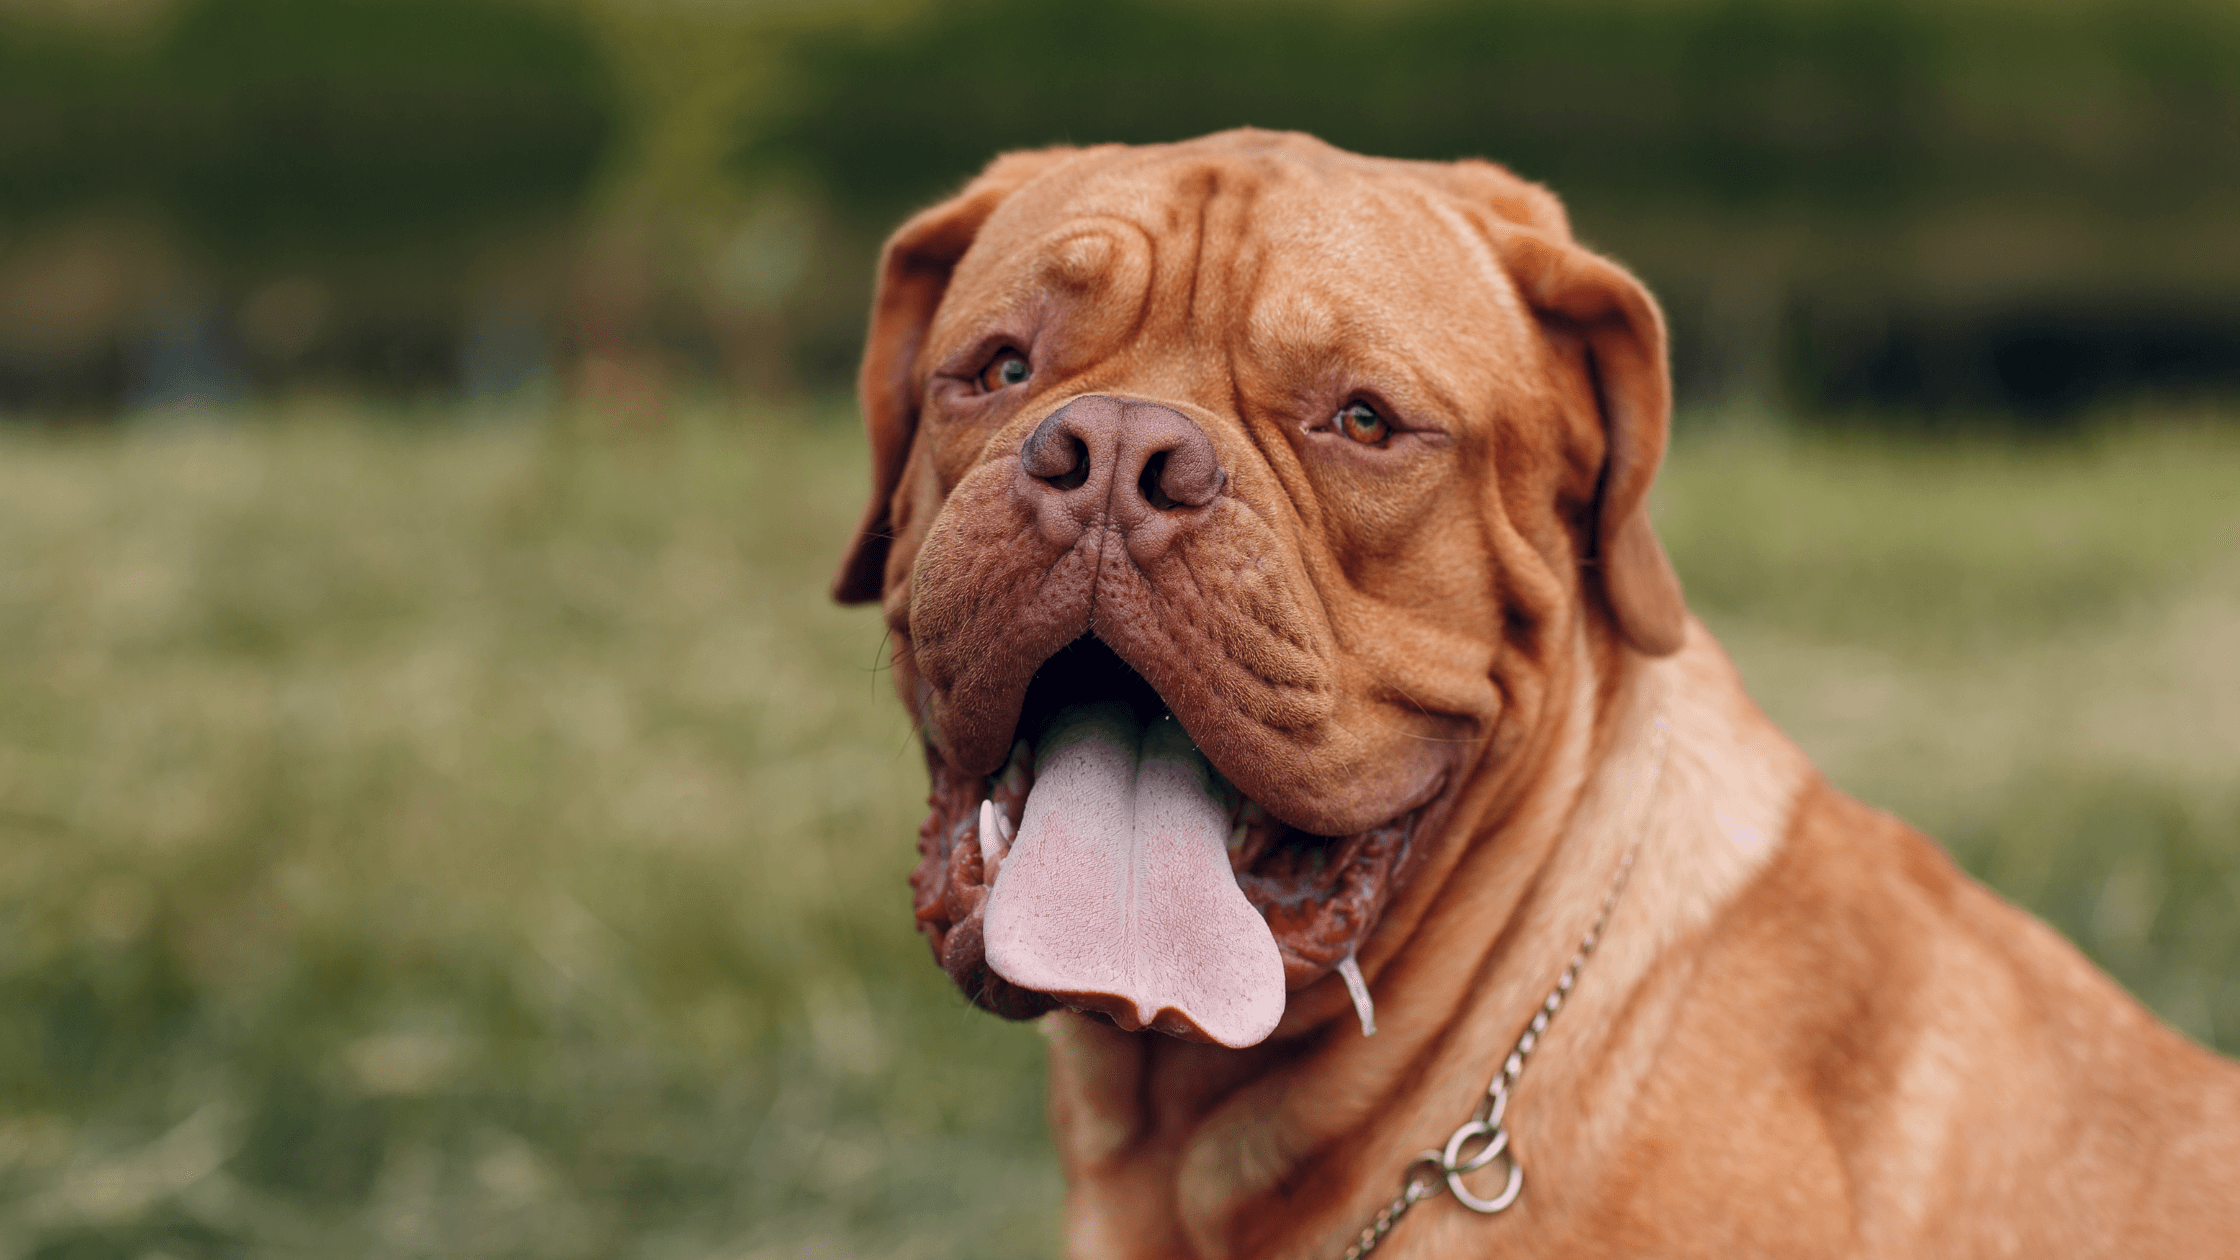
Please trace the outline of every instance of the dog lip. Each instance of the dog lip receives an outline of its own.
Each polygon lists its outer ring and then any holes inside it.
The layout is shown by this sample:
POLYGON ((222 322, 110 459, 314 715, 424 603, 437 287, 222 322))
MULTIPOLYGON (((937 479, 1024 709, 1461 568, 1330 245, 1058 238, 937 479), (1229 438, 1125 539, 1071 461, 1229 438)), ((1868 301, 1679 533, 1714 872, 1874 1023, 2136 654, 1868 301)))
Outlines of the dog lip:
POLYGON ((1453 780, 1451 767, 1439 767, 1421 789, 1409 798, 1413 802, 1396 815, 1394 819, 1420 813, 1445 796, 1453 780))
MULTIPOLYGON (((1390 826, 1436 801, 1444 793, 1452 779, 1453 767, 1442 760, 1424 764, 1411 785, 1396 793, 1381 792, 1373 799, 1361 799, 1355 803, 1304 796, 1280 797, 1271 802, 1268 794, 1247 793, 1274 817, 1298 831, 1322 836, 1346 836, 1390 826), (1321 810, 1315 814, 1301 814, 1298 806, 1321 810)), ((1243 782, 1228 772, 1210 751, 1207 758, 1233 784, 1243 790, 1243 782)))

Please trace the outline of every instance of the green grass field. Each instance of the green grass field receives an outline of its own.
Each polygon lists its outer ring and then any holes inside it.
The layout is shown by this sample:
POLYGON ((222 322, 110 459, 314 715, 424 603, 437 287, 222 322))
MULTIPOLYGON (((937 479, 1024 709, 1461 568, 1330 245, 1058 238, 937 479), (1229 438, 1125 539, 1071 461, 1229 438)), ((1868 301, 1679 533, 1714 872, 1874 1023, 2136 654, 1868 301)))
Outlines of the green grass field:
MULTIPOLYGON (((659 433, 301 409, 234 421, 63 433, 0 428, 0 1257, 474 1256, 707 1258, 1006 1257, 1051 1254, 1060 1189, 1043 1132, 1038 1037, 966 1010, 911 933, 906 885, 923 772, 884 674, 876 614, 829 607, 821 592, 863 490, 863 452, 842 407, 694 415, 659 433)), ((1844 786, 1927 827, 1998 888, 2046 916, 2189 1034, 2240 1048, 2240 429, 2196 424, 2108 431, 2051 445, 1938 448, 1707 425, 1675 449, 1658 512, 1699 613, 1723 636, 1760 698, 1844 786)))

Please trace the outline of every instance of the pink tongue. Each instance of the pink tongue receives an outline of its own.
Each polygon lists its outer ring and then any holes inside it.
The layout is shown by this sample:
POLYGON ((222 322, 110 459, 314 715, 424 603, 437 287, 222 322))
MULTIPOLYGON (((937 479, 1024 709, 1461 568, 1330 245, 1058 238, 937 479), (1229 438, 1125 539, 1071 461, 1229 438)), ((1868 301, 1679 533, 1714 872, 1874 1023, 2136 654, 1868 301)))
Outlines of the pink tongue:
POLYGON ((1258 1043, 1274 1029, 1285 1008, 1284 972, 1273 934, 1236 884, 1226 854, 1227 813, 1211 785, 1211 768, 1170 715, 1141 729, 1124 705, 1101 704, 1068 708, 1053 721, 1036 754, 1036 773, 1017 838, 1001 864, 984 913, 986 959, 995 972, 1013 983, 1110 1016, 1125 1029, 1150 1027, 1238 1048, 1258 1043))

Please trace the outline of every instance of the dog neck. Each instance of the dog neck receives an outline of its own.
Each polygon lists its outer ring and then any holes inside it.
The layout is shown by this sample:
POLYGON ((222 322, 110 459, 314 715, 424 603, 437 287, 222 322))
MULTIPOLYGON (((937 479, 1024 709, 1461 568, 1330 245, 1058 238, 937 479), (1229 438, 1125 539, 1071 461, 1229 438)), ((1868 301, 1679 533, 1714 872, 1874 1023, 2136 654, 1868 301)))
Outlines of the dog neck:
MULTIPOLYGON (((1626 653, 1600 678, 1582 640, 1568 706, 1550 719, 1526 790, 1503 794, 1496 775, 1479 798, 1460 800, 1446 831, 1470 841, 1445 845, 1418 875, 1362 961, 1377 999, 1379 1035, 1363 1038, 1336 976, 1293 996, 1312 1029, 1241 1053, 1128 1033, 1061 1011, 1043 1021, 1052 1044, 1052 1115, 1070 1184, 1067 1254, 1084 1257, 1337 1253, 1399 1189, 1404 1168, 1461 1123, 1588 927, 1628 844, 1642 844, 1630 885, 1595 956, 1516 1090, 1509 1124, 1529 1181, 1554 1185, 1589 1168, 1623 1127, 1627 1100, 1643 1081, 1673 987, 1652 980, 1655 960, 1713 916, 1779 848, 1796 795, 1813 773, 1804 756, 1754 707, 1718 644, 1697 624, 1679 654, 1655 660, 1626 653), (1661 767, 1651 733, 1660 712, 1671 728, 1661 767), (1272 1193, 1287 1201, 1282 1213, 1243 1210, 1272 1193), (1167 1204, 1165 1221, 1146 1220, 1145 1204, 1167 1204)), ((1419 1238, 1470 1228, 1482 1244, 1511 1221, 1427 1209, 1406 1227, 1419 1238)))

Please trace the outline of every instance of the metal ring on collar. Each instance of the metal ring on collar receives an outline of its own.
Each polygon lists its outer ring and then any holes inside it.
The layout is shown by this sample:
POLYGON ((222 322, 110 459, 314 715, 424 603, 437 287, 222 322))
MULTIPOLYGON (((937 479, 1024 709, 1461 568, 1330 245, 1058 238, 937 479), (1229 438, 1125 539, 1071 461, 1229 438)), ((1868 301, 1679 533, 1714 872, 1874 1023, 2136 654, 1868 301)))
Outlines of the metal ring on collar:
POLYGON ((1521 1164, 1512 1157, 1507 1159, 1508 1177, 1502 1190, 1491 1199, 1482 1199, 1471 1193, 1461 1180, 1462 1175, 1482 1168, 1507 1153, 1508 1135, 1505 1129, 1496 1128, 1481 1121, 1471 1121, 1456 1130, 1447 1143, 1441 1161, 1447 1187, 1461 1204, 1480 1215, 1498 1213, 1513 1204, 1521 1192, 1523 1179, 1521 1164), (1465 1161, 1460 1159, 1462 1147, 1474 1137, 1489 1137, 1486 1147, 1465 1161))

